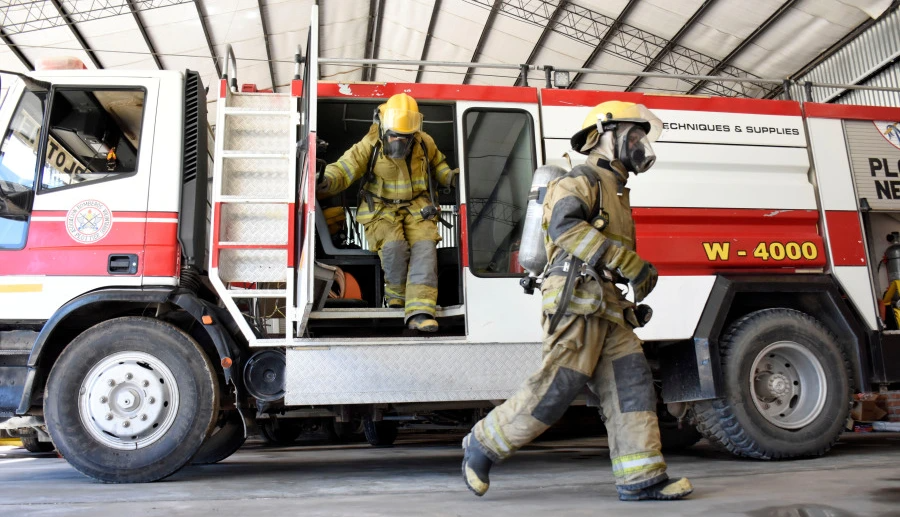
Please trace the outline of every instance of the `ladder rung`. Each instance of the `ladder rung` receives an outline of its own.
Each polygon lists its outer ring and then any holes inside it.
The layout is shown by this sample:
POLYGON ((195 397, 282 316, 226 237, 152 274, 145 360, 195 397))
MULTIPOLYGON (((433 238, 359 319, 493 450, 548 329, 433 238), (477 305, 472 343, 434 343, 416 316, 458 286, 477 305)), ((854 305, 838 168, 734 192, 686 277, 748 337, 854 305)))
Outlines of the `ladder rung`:
POLYGON ((294 113, 292 111, 278 110, 254 110, 230 107, 226 107, 224 110, 224 115, 238 115, 261 116, 288 116, 294 113))
POLYGON ((239 242, 230 241, 228 242, 218 242, 218 249, 287 249, 287 243, 265 243, 239 242))
POLYGON ((283 298, 287 296, 287 290, 275 290, 265 289, 261 290, 257 289, 230 289, 225 292, 232 298, 283 298))
POLYGON ((218 196, 220 197, 214 201, 225 203, 264 204, 283 204, 292 203, 294 199, 276 198, 255 198, 239 196, 218 196))
POLYGON ((230 151, 226 150, 221 153, 221 158, 236 159, 287 159, 291 157, 291 153, 251 153, 240 151, 230 151))

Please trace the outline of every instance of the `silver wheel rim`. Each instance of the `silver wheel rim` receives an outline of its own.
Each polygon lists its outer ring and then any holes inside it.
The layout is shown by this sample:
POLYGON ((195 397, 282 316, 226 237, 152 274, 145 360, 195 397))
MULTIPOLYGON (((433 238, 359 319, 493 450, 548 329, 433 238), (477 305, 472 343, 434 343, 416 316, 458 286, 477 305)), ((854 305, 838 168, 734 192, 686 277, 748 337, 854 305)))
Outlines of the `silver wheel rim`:
POLYGON ((162 361, 147 353, 130 351, 117 353, 106 357, 89 371, 82 382, 79 392, 79 414, 84 427, 94 439, 108 447, 120 450, 134 450, 149 446, 162 438, 173 424, 179 408, 179 390, 172 372, 162 361))
POLYGON ((828 385, 824 370, 819 359, 807 348, 795 342, 789 341, 778 341, 767 346, 756 356, 751 368, 750 383, 751 397, 756 408, 767 421, 781 428, 791 430, 803 428, 815 420, 822 412, 827 394, 828 385))

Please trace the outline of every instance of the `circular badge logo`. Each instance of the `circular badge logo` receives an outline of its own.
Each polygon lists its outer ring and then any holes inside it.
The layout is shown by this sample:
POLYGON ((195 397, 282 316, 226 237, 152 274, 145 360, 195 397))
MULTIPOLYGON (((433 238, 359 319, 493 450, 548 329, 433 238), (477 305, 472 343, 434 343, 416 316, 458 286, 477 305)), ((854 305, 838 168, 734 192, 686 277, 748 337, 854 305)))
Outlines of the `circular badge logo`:
POLYGON ((113 221, 112 214, 108 207, 102 202, 95 200, 86 200, 78 203, 70 209, 67 216, 66 225, 68 233, 75 241, 83 243, 93 243, 99 241, 108 235, 111 229, 113 221))

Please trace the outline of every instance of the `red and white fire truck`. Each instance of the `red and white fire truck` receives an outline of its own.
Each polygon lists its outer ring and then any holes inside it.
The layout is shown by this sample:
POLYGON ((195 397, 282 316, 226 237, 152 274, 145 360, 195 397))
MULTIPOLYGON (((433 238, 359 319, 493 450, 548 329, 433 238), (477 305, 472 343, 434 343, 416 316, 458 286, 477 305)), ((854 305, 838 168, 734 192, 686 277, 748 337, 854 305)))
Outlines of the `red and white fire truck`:
POLYGON ((254 422, 273 437, 292 434, 300 422, 336 422, 338 429, 362 427, 371 444, 391 444, 400 422, 464 425, 513 392, 540 361, 539 297, 522 294, 517 253, 533 173, 540 164, 573 165, 568 140, 593 105, 613 99, 643 103, 665 122, 653 170, 629 182, 640 255, 655 264, 662 276, 646 303, 654 308, 654 319, 638 332, 659 375, 663 434, 688 446, 702 435, 738 455, 764 459, 819 455, 830 449, 846 424, 852 395, 900 381, 900 342, 892 283, 900 279, 900 132, 900 109, 741 99, 518 87, 411 84, 346 84, 315 81, 317 38, 311 36, 304 80, 294 80, 290 94, 238 92, 233 68, 213 88, 218 91, 214 145, 208 146, 205 92, 196 72, 44 71, 12 83, 0 113, 0 404, 0 426, 28 436, 35 448, 49 441, 82 473, 107 482, 157 481, 189 463, 217 462, 235 451, 254 422), (439 334, 426 336, 404 329, 402 310, 383 308, 380 264, 352 223, 356 189, 329 204, 347 211, 346 230, 332 234, 314 191, 317 160, 332 161, 366 132, 378 103, 398 91, 413 95, 425 116, 425 129, 460 173, 458 188, 437 193, 447 223, 439 251, 439 334))

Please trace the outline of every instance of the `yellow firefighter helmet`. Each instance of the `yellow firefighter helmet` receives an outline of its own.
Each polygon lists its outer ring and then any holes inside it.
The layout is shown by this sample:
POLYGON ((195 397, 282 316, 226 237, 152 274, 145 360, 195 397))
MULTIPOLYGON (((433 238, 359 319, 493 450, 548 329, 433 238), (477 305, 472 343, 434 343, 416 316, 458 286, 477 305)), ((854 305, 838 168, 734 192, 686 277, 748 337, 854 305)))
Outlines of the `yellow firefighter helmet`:
POLYGON ((662 121, 642 104, 620 101, 608 101, 597 105, 589 111, 582 124, 582 128, 569 139, 573 149, 584 154, 589 154, 581 150, 591 133, 599 127, 624 122, 634 123, 644 128, 650 141, 655 142, 662 130, 662 121))

